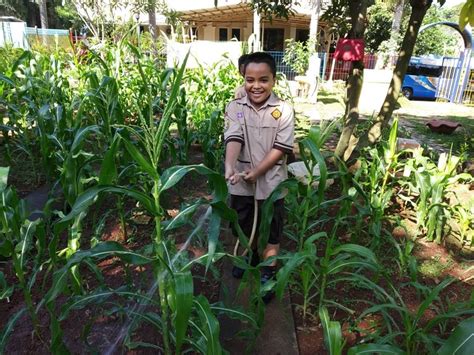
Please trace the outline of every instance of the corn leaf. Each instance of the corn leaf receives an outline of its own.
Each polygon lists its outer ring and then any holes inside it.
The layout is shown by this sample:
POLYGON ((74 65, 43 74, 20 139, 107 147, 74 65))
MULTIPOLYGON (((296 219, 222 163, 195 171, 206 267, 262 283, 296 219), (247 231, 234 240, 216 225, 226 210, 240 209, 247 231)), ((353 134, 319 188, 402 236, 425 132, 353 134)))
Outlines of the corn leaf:
POLYGON ((389 355, 402 355, 406 353, 404 351, 394 346, 385 344, 365 344, 359 345, 353 347, 348 350, 348 355, 372 354, 389 355))
POLYGON ((459 323, 444 344, 439 350, 437 354, 440 355, 471 355, 474 348, 474 316, 459 323))
POLYGON ((319 310, 319 314, 324 333, 324 337, 326 348, 330 355, 338 355, 342 354, 343 343, 344 343, 341 330, 341 326, 339 322, 331 321, 330 320, 327 308, 323 306, 319 310))
POLYGON ((174 313, 175 315, 173 321, 176 334, 176 355, 180 354, 181 348, 185 339, 193 304, 193 281, 191 272, 179 272, 174 274, 174 288, 176 309, 174 313))
POLYGON ((1 192, 6 188, 8 180, 9 168, 10 167, 0 167, 0 192, 1 192))
POLYGON ((132 157, 138 164, 141 169, 148 174, 149 174, 152 179, 157 180, 158 178, 158 174, 156 170, 146 159, 139 151, 135 146, 126 139, 123 139, 123 141, 127 150, 132 157))
POLYGON ((219 339, 220 328, 218 320, 212 312, 211 308, 207 299, 203 295, 198 295, 193 302, 198 315, 200 320, 200 324, 199 328, 205 336, 206 354, 209 355, 218 355, 222 354, 222 350, 219 339))
POLYGON ((11 317, 8 322, 5 326, 0 334, 0 354, 3 354, 10 334, 13 330, 16 322, 21 318, 26 311, 27 310, 26 308, 22 308, 11 317))

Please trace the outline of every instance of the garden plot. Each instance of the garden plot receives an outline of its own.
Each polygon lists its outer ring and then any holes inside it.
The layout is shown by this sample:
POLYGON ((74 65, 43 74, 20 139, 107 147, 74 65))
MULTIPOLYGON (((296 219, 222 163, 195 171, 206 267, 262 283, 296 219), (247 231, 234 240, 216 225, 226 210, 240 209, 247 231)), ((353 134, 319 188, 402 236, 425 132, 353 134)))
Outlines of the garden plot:
MULTIPOLYGON (((467 339, 473 323, 472 262, 461 257, 459 249, 444 247, 447 236, 455 232, 463 247, 473 248, 473 214, 469 202, 458 202, 450 198, 455 186, 471 187, 472 176, 463 171, 463 160, 449 155, 429 157, 420 150, 396 151, 398 120, 382 143, 363 152, 355 168, 333 159, 327 145, 337 133, 337 125, 313 127, 302 119, 298 132, 298 156, 308 170, 320 172, 306 176, 306 184, 293 177, 279 187, 289 191, 285 201, 287 212, 285 239, 278 261, 280 268, 272 287, 277 297, 267 309, 261 299, 259 267, 250 267, 224 247, 223 238, 228 223, 236 223, 236 214, 226 206, 227 188, 221 172, 223 111, 239 81, 238 71, 225 60, 214 68, 165 69, 130 44, 120 42, 84 58, 80 66, 72 53, 1 52, 0 103, 5 124, 0 127, 1 170, 0 213, 0 352, 85 352, 174 353, 187 352, 221 354, 225 347, 219 335, 227 331, 221 317, 233 318, 245 325, 239 335, 250 352, 265 326, 265 313, 279 307, 279 300, 290 294, 300 354, 372 351, 449 354, 467 339), (240 265, 248 269, 239 286, 249 294, 245 307, 219 303, 224 261, 240 265), (49 195, 40 218, 30 222, 24 197, 46 185, 56 192, 49 195), (452 220, 465 229, 452 230, 452 220)), ((260 231, 262 239, 269 233, 264 222, 260 231)), ((263 207, 263 220, 269 216, 268 205, 263 207)), ((280 95, 288 95, 281 86, 280 95)))

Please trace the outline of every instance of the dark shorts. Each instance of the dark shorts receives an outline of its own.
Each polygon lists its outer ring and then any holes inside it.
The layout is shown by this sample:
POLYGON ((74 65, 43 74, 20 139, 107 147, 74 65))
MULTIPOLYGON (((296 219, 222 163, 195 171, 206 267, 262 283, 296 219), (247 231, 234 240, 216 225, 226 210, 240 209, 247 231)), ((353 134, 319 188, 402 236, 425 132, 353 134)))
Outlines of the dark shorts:
MULTIPOLYGON (((239 224, 244 234, 249 238, 252 230, 254 215, 254 196, 245 196, 231 195, 230 202, 230 207, 237 211, 239 224)), ((285 215, 284 202, 283 198, 274 202, 274 209, 268 242, 270 244, 279 244, 281 237, 283 234, 283 228, 285 215)), ((256 233, 258 234, 260 224, 261 210, 264 200, 259 200, 258 205, 259 209, 256 233)), ((236 235, 235 231, 233 235, 236 235)))

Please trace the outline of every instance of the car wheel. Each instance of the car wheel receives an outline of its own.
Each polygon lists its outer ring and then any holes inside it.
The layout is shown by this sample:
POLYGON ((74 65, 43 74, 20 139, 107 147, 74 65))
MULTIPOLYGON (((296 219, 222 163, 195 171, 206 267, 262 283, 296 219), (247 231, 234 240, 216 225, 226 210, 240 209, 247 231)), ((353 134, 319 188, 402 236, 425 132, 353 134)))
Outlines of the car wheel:
POLYGON ((406 88, 406 87, 402 89, 402 92, 403 96, 410 100, 412 99, 413 95, 413 90, 410 88, 406 88))

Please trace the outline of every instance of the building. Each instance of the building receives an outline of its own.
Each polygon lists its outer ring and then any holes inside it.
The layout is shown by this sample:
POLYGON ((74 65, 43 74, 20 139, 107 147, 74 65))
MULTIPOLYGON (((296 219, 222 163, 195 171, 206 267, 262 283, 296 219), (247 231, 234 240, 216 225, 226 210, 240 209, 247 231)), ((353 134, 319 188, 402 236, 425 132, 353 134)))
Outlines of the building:
MULTIPOLYGON (((265 19, 261 19, 252 10, 246 0, 218 0, 218 7, 214 6, 214 0, 198 0, 194 1, 171 1, 169 6, 180 13, 180 19, 190 26, 194 40, 223 41, 235 40, 244 42, 249 40, 254 32, 254 28, 260 28, 260 34, 261 48, 266 51, 284 51, 286 39, 294 39, 298 41, 304 41, 308 39, 310 30, 311 12, 309 5, 295 6, 295 14, 287 20, 274 18, 271 22, 265 19)), ((324 31, 325 23, 320 22, 318 27, 324 31)), ((302 4, 309 3, 302 0, 302 4)))

